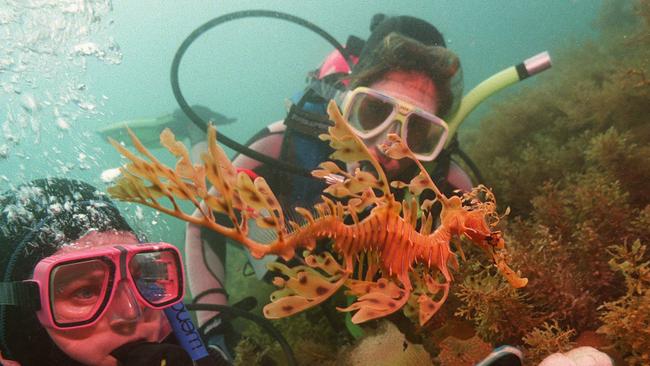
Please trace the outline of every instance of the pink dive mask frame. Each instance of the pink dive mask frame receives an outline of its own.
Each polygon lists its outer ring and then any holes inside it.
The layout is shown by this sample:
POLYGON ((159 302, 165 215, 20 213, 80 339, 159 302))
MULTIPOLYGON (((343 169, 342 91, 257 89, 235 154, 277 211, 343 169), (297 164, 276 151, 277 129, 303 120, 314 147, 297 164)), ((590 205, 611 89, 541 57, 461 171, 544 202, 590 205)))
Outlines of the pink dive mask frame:
MULTIPOLYGON (((39 320, 44 327, 63 330, 92 326, 101 318, 109 307, 121 282, 125 280, 138 303, 154 309, 163 309, 181 301, 184 296, 184 274, 180 252, 176 247, 167 243, 153 243, 106 246, 72 251, 51 256, 40 261, 35 267, 33 279, 29 281, 37 283, 40 296, 40 308, 36 313, 39 320), (91 268, 91 264, 99 274, 97 284, 101 283, 101 291, 97 291, 97 298, 85 315, 78 315, 79 319, 65 321, 57 319, 56 296, 61 296, 57 275, 75 281, 74 266, 91 268)), ((83 304, 87 296, 82 292, 78 302, 83 304)))

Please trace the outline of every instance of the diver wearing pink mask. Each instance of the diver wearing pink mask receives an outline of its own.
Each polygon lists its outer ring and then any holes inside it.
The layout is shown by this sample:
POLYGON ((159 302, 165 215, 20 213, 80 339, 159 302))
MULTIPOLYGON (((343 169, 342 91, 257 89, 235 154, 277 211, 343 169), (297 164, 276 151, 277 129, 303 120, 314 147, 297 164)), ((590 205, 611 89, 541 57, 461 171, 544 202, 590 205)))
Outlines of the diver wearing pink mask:
POLYGON ((126 365, 160 365, 164 361, 168 365, 193 365, 190 356, 178 345, 163 309, 181 301, 184 295, 183 270, 180 253, 174 246, 164 243, 142 243, 108 198, 90 185, 77 181, 58 179, 42 179, 13 189, 0 196, 0 358, 3 365, 99 365, 103 366, 126 365))

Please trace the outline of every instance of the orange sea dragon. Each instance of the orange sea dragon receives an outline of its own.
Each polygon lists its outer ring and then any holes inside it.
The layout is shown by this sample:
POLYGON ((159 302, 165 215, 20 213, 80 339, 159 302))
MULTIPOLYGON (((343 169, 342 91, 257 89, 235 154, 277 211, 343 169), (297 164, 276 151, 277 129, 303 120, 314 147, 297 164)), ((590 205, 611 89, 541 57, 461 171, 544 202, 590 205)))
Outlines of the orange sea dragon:
POLYGON ((351 131, 335 103, 330 101, 327 111, 334 125, 320 138, 327 141, 335 151, 330 157, 348 163, 368 160, 378 175, 356 169, 353 173, 342 170, 330 160, 311 173, 320 179, 334 174, 343 177, 342 181, 329 186, 325 191, 336 200, 322 196, 322 202, 313 209, 295 208, 304 220, 299 223, 286 219, 279 203, 264 179, 259 177, 253 181, 246 173, 238 173, 216 141, 216 129, 211 126, 208 132, 209 149, 202 156, 203 164, 193 165, 186 149, 168 129, 161 134, 161 143, 179 159, 174 170, 160 163, 129 130, 136 149, 150 161, 140 158, 115 141, 110 142, 132 162, 121 168, 123 175, 108 192, 116 198, 146 205, 186 221, 205 226, 242 244, 257 258, 274 253, 286 260, 293 258, 297 249, 304 248, 304 264, 292 268, 276 262, 269 265, 284 276, 275 278, 274 283, 279 289, 271 294, 271 303, 263 307, 266 318, 285 317, 321 303, 343 286, 357 301, 339 311, 348 312, 357 310, 351 321, 358 323, 388 315, 402 308, 408 316, 418 316, 420 325, 426 323, 447 299, 452 278, 447 263, 458 266, 458 262, 450 247, 452 237, 464 236, 489 253, 499 270, 513 287, 519 288, 526 285, 528 279, 519 277, 506 265, 503 254, 504 242, 499 231, 490 230, 498 219, 493 194, 482 186, 462 197, 453 196, 448 198, 440 192, 422 166, 397 135, 389 135, 389 142, 382 147, 387 155, 395 159, 410 158, 420 167, 420 173, 408 183, 394 181, 390 184, 397 189, 409 189, 411 195, 401 203, 396 201, 383 170, 359 138, 351 131), (276 232, 270 243, 257 242, 248 235, 253 221, 258 226, 276 232), (437 199, 423 202, 420 229, 416 230, 419 209, 418 196, 426 189, 433 190, 437 199), (316 255, 310 253, 321 238, 330 238, 332 254, 326 251, 316 255), (189 200, 202 214, 191 216, 180 209, 176 199, 189 200), (436 201, 441 204, 440 225, 431 233, 434 218, 428 211, 436 201), (226 214, 234 225, 224 226, 216 222, 214 212, 226 214), (361 221, 357 215, 368 208, 371 212, 361 221), (162 197, 170 199, 171 207, 164 206, 159 202, 162 197), (206 178, 218 193, 211 193, 206 185, 206 178), (349 224, 343 223, 346 216, 353 221, 349 224), (341 203, 340 198, 347 198, 347 204, 341 203), (478 196, 487 196, 482 202, 478 196))

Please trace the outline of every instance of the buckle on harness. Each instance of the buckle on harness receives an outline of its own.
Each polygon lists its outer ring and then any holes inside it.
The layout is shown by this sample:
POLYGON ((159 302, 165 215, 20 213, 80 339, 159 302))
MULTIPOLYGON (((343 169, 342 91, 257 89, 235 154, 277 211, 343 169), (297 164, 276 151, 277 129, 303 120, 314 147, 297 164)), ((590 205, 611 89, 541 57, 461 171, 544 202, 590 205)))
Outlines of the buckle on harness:
POLYGON ((303 109, 294 104, 291 107, 287 116, 284 121, 284 123, 288 128, 303 134, 316 138, 321 134, 326 133, 328 128, 333 125, 328 116, 323 114, 310 112, 303 109))

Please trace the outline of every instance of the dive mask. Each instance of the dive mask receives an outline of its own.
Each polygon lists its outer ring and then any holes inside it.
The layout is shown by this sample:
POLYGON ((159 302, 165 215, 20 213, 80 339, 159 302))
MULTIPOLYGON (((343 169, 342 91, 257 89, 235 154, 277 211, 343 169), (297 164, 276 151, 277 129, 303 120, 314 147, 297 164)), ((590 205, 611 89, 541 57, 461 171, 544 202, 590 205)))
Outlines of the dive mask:
POLYGON ((118 291, 124 287, 128 289, 129 296, 134 296, 138 303, 154 309, 162 309, 177 303, 182 300, 184 294, 183 271, 180 253, 173 245, 165 243, 148 243, 97 247, 58 254, 45 258, 36 265, 32 280, 8 283, 4 283, 3 290, 8 299, 13 299, 13 305, 32 305, 37 311, 37 317, 44 327, 59 329, 74 329, 93 325, 103 315, 118 291))
POLYGON ((425 161, 433 161, 445 145, 448 134, 447 124, 444 120, 411 104, 367 87, 358 87, 344 95, 342 113, 349 123, 354 132, 362 139, 371 139, 383 133, 396 123, 400 125, 397 132, 418 160, 425 161))

